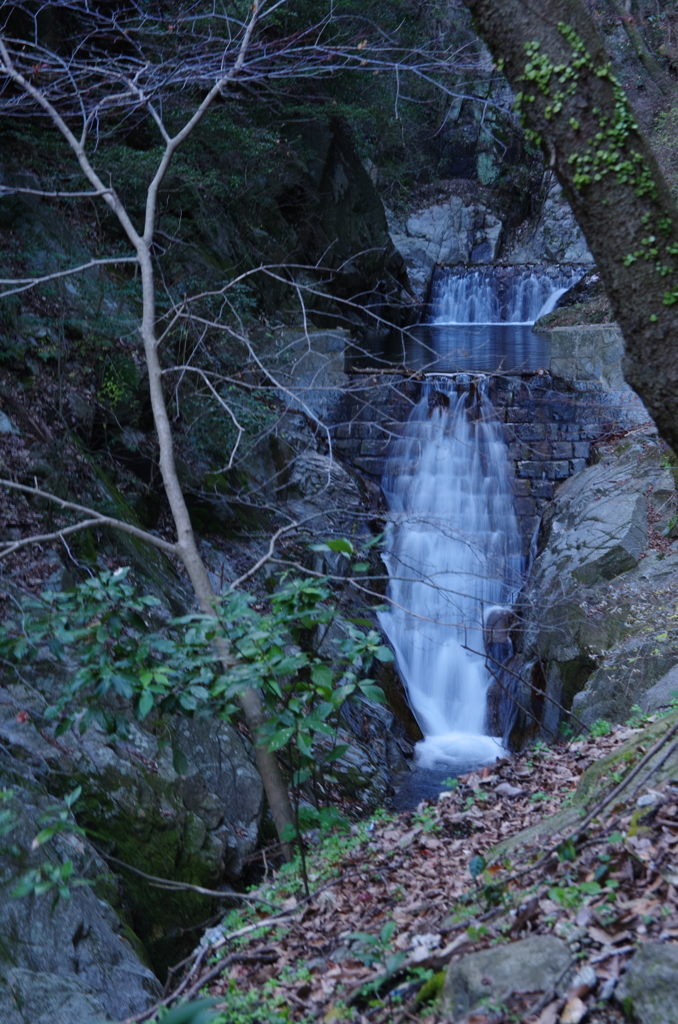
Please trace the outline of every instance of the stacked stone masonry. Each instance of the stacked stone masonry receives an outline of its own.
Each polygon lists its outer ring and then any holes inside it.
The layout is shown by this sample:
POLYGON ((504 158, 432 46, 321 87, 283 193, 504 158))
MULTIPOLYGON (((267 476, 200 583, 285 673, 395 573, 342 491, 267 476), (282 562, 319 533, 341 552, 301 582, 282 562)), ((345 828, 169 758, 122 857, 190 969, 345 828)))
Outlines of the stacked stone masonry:
MULTIPOLYGON (((557 483, 583 470, 590 461, 594 444, 621 435, 634 428, 654 429, 640 400, 627 388, 611 391, 598 381, 567 381, 555 379, 546 373, 515 377, 494 377, 490 382, 489 395, 504 426, 504 436, 513 469, 513 486, 521 533, 528 550, 545 506, 552 497, 557 483)), ((420 395, 421 383, 404 377, 353 375, 346 394, 341 422, 332 429, 333 445, 338 457, 373 480, 380 481, 391 440, 400 434, 402 426, 420 395)), ((461 384, 469 379, 461 374, 457 376, 461 384)))

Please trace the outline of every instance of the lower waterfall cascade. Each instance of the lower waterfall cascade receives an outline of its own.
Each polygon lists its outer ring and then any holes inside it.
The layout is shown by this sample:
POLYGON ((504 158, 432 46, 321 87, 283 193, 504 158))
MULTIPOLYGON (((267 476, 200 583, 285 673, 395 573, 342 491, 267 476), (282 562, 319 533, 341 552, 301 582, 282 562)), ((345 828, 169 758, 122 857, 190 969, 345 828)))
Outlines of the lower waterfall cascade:
POLYGON ((499 664, 487 661, 485 642, 488 623, 510 612, 520 587, 523 570, 522 548, 510 486, 507 452, 496 416, 483 382, 457 387, 454 378, 429 378, 400 438, 393 442, 382 483, 390 511, 384 559, 390 577, 387 594, 390 607, 378 616, 395 652, 397 663, 413 711, 425 737, 417 746, 417 762, 423 769, 446 764, 475 765, 494 762, 504 749, 500 738, 488 733, 487 697, 499 664))

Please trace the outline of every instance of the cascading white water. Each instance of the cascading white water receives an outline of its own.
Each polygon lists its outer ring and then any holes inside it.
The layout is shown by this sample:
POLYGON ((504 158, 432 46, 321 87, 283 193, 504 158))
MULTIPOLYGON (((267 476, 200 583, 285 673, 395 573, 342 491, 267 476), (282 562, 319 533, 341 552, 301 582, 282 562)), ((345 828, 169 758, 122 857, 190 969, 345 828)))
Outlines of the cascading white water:
POLYGON ((541 316, 553 310, 558 299, 581 278, 582 270, 572 267, 549 268, 549 271, 526 268, 509 275, 506 270, 501 277, 493 267, 469 271, 464 268, 444 268, 437 273, 432 284, 430 300, 431 316, 429 323, 439 325, 462 324, 532 324, 541 316))
POLYGON ((487 692, 493 680, 484 655, 483 623, 494 608, 513 604, 522 574, 521 545, 509 482, 507 454, 490 400, 475 385, 458 393, 453 379, 429 381, 387 463, 382 484, 391 510, 385 559, 390 578, 388 589, 390 609, 380 614, 380 622, 394 649, 412 707, 425 738, 417 747, 418 762, 425 768, 442 762, 490 763, 502 752, 501 740, 487 734, 487 692))

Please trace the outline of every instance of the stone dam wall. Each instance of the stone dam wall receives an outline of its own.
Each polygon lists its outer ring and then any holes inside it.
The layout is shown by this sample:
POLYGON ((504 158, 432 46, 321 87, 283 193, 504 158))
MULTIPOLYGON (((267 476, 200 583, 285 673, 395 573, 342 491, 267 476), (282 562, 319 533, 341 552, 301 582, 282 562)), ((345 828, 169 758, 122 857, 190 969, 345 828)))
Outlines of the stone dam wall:
MULTIPOLYGON (((559 374, 540 373, 491 378, 488 392, 504 428, 504 435, 513 468, 513 486, 521 532, 527 550, 547 504, 553 498, 556 484, 582 471, 590 463, 593 446, 635 428, 655 432, 644 405, 625 383, 621 374, 622 336, 616 327, 559 328, 549 332, 552 349, 552 366, 559 374)), ((331 430, 334 452, 340 459, 376 483, 380 481, 391 442, 400 435, 401 427, 421 395, 422 382, 406 375, 374 374, 351 374, 345 386, 343 402, 331 430)), ((469 375, 459 374, 457 380, 470 380, 469 375)))
MULTIPOLYGON (((581 472, 591 461, 593 446, 635 429, 656 432, 642 403, 623 380, 621 366, 623 339, 616 325, 554 328, 546 332, 551 348, 550 372, 491 377, 489 394, 504 428, 504 435, 514 470, 513 485, 522 535, 527 551, 540 518, 560 482, 581 472)), ((378 487, 392 440, 400 436, 401 428, 421 395, 422 379, 392 372, 346 373, 347 358, 353 343, 347 330, 318 330, 301 333, 287 330, 279 341, 288 361, 280 367, 277 377, 281 384, 281 399, 328 427, 333 454, 378 487)), ((456 379, 470 381, 470 375, 459 374, 456 379)))

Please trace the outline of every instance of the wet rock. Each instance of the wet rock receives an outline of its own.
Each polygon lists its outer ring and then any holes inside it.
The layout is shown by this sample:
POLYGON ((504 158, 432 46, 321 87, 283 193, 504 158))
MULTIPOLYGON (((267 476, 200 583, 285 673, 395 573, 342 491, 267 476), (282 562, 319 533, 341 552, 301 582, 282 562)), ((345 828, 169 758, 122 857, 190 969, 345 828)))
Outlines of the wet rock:
POLYGON ((458 1021, 483 1000, 503 1002, 513 993, 536 993, 554 990, 572 962, 572 955, 566 943, 554 936, 540 935, 509 944, 504 944, 465 956, 449 965, 441 999, 452 1021, 458 1021))
POLYGON ((350 333, 344 330, 295 329, 279 332, 277 336, 278 357, 274 364, 275 379, 280 385, 278 396, 285 405, 298 410, 310 417, 324 423, 336 422, 341 418, 339 414, 349 379, 345 372, 345 351, 350 342, 350 333))
POLYGON ((678 945, 670 943, 647 942, 635 954, 615 992, 615 997, 628 1016, 645 1024, 678 1024, 678 1002, 675 997, 678 983, 678 945))

